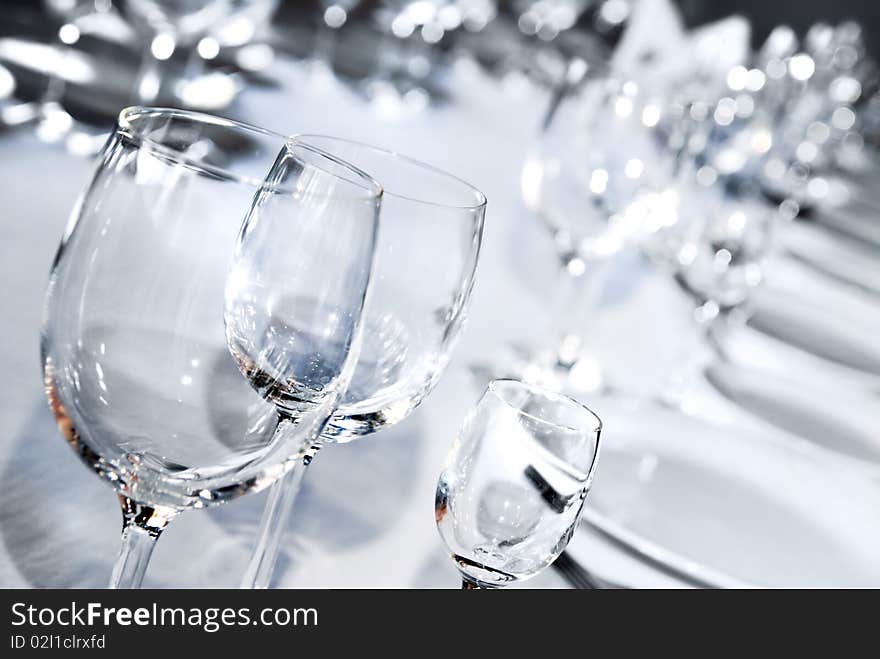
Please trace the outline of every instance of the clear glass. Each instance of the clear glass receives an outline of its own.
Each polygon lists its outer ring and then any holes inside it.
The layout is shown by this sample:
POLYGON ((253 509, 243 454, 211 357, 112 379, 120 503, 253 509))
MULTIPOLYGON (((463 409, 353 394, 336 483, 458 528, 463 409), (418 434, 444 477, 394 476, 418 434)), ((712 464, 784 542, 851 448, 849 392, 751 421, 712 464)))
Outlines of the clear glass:
POLYGON ((771 252, 776 229, 783 220, 793 219, 798 214, 798 204, 790 199, 778 203, 769 200, 763 192, 759 174, 773 156, 772 146, 778 132, 780 81, 767 82, 760 70, 738 67, 730 72, 728 85, 751 85, 733 98, 722 95, 711 102, 699 101, 684 107, 672 117, 674 122, 687 126, 689 167, 682 168, 675 187, 674 222, 662 232, 644 235, 643 245, 649 254, 671 271, 676 281, 695 301, 693 316, 696 342, 682 361, 682 365, 666 382, 660 396, 666 402, 682 405, 687 392, 702 381, 702 371, 716 352, 722 352, 725 331, 741 327, 748 315, 748 303, 754 290, 763 280, 764 261, 771 252))
MULTIPOLYGON (((364 340, 351 383, 321 438, 322 443, 344 443, 402 421, 432 390, 446 366, 462 328, 470 298, 481 241, 486 205, 484 194, 455 177, 413 159, 369 145, 331 137, 304 135, 297 137, 295 143, 309 144, 369 172, 384 188, 374 279, 365 313, 364 340)), ((242 583, 243 587, 269 587, 280 539, 303 475, 293 473, 278 483, 267 503, 258 537, 258 543, 242 583)))
POLYGON ((463 587, 498 587, 529 579, 551 564, 565 549, 575 529, 590 487, 598 459, 602 422, 592 411, 572 398, 515 380, 493 380, 478 403, 467 417, 449 455, 438 483, 435 502, 435 516, 439 532, 463 577, 463 587))
POLYGON ((703 219, 700 229, 691 242, 684 243, 678 253, 676 279, 697 301, 699 305, 720 310, 730 310, 746 302, 752 291, 762 280, 762 262, 770 247, 776 218, 780 217, 785 210, 755 194, 738 193, 732 197, 719 186, 712 189, 712 194, 699 194, 700 202, 699 211, 703 219))
POLYGON ((354 375, 325 435, 337 442, 345 442, 398 422, 407 416, 433 388, 447 364, 464 323, 480 249, 487 200, 481 192, 456 177, 405 156, 354 141, 315 135, 296 136, 295 143, 307 144, 355 165, 381 183, 384 191, 377 248, 375 280, 365 312, 364 327, 365 337, 354 375))
MULTIPOLYGON (((713 318, 744 303, 761 278, 760 263, 766 253, 775 217, 781 210, 766 202, 750 179, 760 162, 769 133, 766 114, 758 111, 745 90, 737 97, 749 113, 731 106, 732 98, 715 95, 715 90, 698 80, 680 89, 655 91, 648 83, 600 79, 588 80, 581 90, 559 99, 551 107, 540 142, 532 151, 522 173, 522 190, 527 206, 537 212, 553 233, 568 284, 547 343, 507 371, 553 388, 617 389, 624 387, 598 356, 591 354, 584 336, 595 301, 603 286, 603 269, 614 270, 616 254, 628 243, 662 265, 699 303, 697 333, 704 339, 713 318), (578 381, 568 376, 580 365, 578 381)), ((695 350, 684 369, 671 379, 690 379, 699 361, 695 350)), ((754 98, 768 90, 755 84, 754 98)))
POLYGON ((114 574, 113 586, 138 586, 149 554, 144 545, 144 534, 154 539, 180 510, 209 506, 270 485, 304 455, 323 428, 354 366, 360 341, 360 324, 374 253, 382 188, 365 174, 320 151, 254 127, 203 114, 152 108, 124 109, 65 232, 50 274, 41 344, 47 396, 62 433, 76 453, 119 492, 124 514, 126 545, 114 574))
POLYGON ((598 359, 585 344, 586 315, 594 310, 595 300, 613 257, 632 239, 660 216, 649 211, 668 202, 669 190, 676 177, 675 151, 667 144, 672 137, 659 129, 664 112, 664 99, 631 82, 605 78, 581 79, 588 70, 581 60, 568 67, 566 85, 552 99, 538 139, 529 150, 521 174, 521 194, 526 207, 537 215, 551 232, 560 259, 561 277, 554 313, 545 338, 526 355, 516 355, 512 373, 553 388, 564 388, 575 365, 586 362, 595 363, 594 391, 607 384, 598 359))
POLYGON ((573 91, 552 103, 539 138, 530 150, 522 171, 521 186, 524 203, 552 230, 565 266, 573 258, 598 258, 613 252, 618 245, 614 233, 618 228, 618 217, 633 200, 645 193, 665 189, 673 179, 673 164, 662 136, 657 128, 664 112, 665 100, 650 94, 631 81, 624 82, 612 79, 587 80, 578 91, 573 91))

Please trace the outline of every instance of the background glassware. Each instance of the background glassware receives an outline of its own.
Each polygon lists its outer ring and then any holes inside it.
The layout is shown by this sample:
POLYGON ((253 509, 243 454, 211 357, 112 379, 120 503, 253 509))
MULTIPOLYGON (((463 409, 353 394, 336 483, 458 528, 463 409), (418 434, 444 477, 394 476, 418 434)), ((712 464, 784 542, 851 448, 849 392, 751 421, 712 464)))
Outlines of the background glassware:
POLYGON ((681 404, 687 388, 692 387, 706 365, 707 355, 724 356, 725 330, 744 323, 750 312, 748 303, 754 291, 764 280, 764 262, 772 247, 774 236, 782 222, 793 219, 797 212, 796 205, 770 203, 756 191, 731 193, 729 187, 714 185, 707 190, 698 191, 699 183, 691 185, 692 194, 687 188, 680 190, 681 201, 677 213, 701 215, 700 228, 679 245, 672 271, 675 280, 695 301, 693 316, 696 333, 696 344, 688 349, 688 356, 665 384, 661 395, 664 401, 681 404))
POLYGON ((344 27, 349 18, 349 14, 355 11, 360 4, 360 0, 320 0, 320 6, 322 10, 318 30, 315 36, 315 42, 311 56, 314 65, 325 74, 333 76, 333 69, 340 29, 344 27))
MULTIPOLYGON (((791 201, 778 207, 763 200, 754 180, 772 144, 772 131, 777 112, 767 96, 777 97, 778 88, 765 84, 768 77, 759 70, 736 67, 728 77, 728 89, 719 96, 714 85, 697 80, 682 90, 645 88, 633 81, 590 80, 580 93, 561 98, 552 109, 539 145, 533 150, 522 172, 523 199, 551 228, 571 285, 556 322, 550 349, 527 358, 518 372, 553 389, 571 387, 576 366, 578 386, 589 385, 591 390, 610 385, 606 368, 582 345, 586 318, 603 283, 590 271, 598 269, 629 242, 669 269, 687 291, 698 298, 699 340, 724 324, 711 322, 722 311, 738 310, 762 277, 761 261, 770 249, 773 219, 780 216, 793 217, 798 207, 791 201)), ((683 370, 690 379, 694 364, 683 370)))
MULTIPOLYGON (((777 59, 777 80, 759 68, 734 67, 726 75, 726 88, 713 103, 700 99, 668 108, 659 128, 670 135, 681 134, 680 173, 670 191, 670 204, 652 211, 668 228, 655 236, 650 230, 641 235, 642 248, 670 269, 676 280, 695 301, 693 336, 678 365, 655 392, 658 399, 690 414, 714 420, 729 416, 744 426, 759 419, 802 438, 826 445, 824 437, 811 429, 819 424, 801 422, 816 405, 806 394, 798 399, 786 394, 791 381, 817 379, 810 367, 808 354, 799 348, 799 319, 788 311, 788 334, 775 335, 777 342, 745 322, 752 314, 751 294, 763 281, 767 260, 786 256, 776 237, 790 229, 800 207, 793 199, 767 201, 760 188, 762 168, 775 156, 774 142, 789 120, 782 104, 797 91, 787 83, 802 84, 790 75, 799 66, 777 59), (773 377, 769 371, 782 365, 784 378, 773 377), (792 345, 780 350, 779 337, 792 345), (775 352, 768 369, 767 350, 775 352), (742 383, 751 382, 746 395, 742 383)), ((791 44, 776 43, 778 35, 772 35, 758 60, 791 57, 791 44)), ((838 389, 847 382, 845 373, 829 362, 818 377, 824 384, 834 380, 838 389)), ((865 452, 858 443, 838 429, 836 443, 842 452, 865 452)), ((817 311, 825 305, 808 295, 802 301, 817 311)), ((830 134, 820 123, 812 123, 813 136, 830 134)), ((811 392, 817 401, 829 395, 814 385, 811 392)), ((828 427, 836 421, 831 413, 821 420, 828 427)), ((838 341, 830 333, 824 337, 827 345, 838 341)), ((760 316, 768 316, 766 302, 760 316)))
POLYGON ((553 41, 561 32, 571 29, 577 22, 583 13, 592 5, 599 4, 588 0, 515 0, 512 4, 519 28, 525 35, 536 35, 543 41, 553 41))
POLYGON ((71 152, 92 156, 102 149, 109 131, 87 126, 73 117, 63 105, 67 83, 66 76, 80 64, 73 52, 73 48, 84 34, 89 34, 100 21, 112 14, 111 0, 43 0, 44 9, 49 15, 49 25, 58 25, 54 33, 52 46, 46 46, 41 58, 32 53, 28 60, 45 60, 44 74, 46 79, 45 88, 36 100, 25 101, 3 109, 0 118, 0 125, 7 127, 34 124, 35 132, 40 140, 51 143, 64 141, 71 152))
POLYGON ((259 27, 270 19, 277 7, 279 0, 117 0, 117 5, 122 15, 138 30, 145 42, 142 67, 134 90, 135 98, 142 103, 151 103, 168 96, 200 109, 217 109, 229 105, 236 91, 233 81, 227 77, 215 78, 212 84, 197 84, 204 71, 204 53, 214 58, 222 45, 243 45, 251 40, 259 27), (169 82, 174 82, 174 89, 164 89, 169 82))
POLYGON ((283 136, 221 118, 176 110, 129 108, 122 112, 93 179, 72 215, 51 271, 41 343, 47 396, 61 431, 75 452, 119 493, 124 518, 123 544, 110 585, 131 588, 140 585, 155 539, 180 510, 216 504, 265 487, 284 474, 321 431, 354 364, 359 340, 358 327, 372 262, 381 188, 368 176, 308 146, 289 144, 283 136))
POLYGON ((525 205, 539 217, 552 232, 562 268, 562 281, 548 339, 524 359, 530 380, 555 389, 566 384, 570 369, 586 358, 597 371, 591 379, 597 389, 605 384, 600 364, 583 345, 584 313, 591 310, 596 293, 601 290, 602 272, 611 259, 644 224, 643 211, 666 200, 663 194, 675 177, 675 153, 666 147, 665 137, 656 129, 665 109, 662 100, 639 89, 636 83, 604 78, 582 80, 587 71, 586 62, 574 60, 566 73, 571 88, 552 100, 538 140, 528 154, 521 175, 521 191, 525 205))
MULTIPOLYGON (((307 144, 357 166, 382 183, 384 190, 374 279, 365 313, 364 340, 352 381, 320 440, 329 443, 344 443, 402 421, 430 393, 446 367, 465 320, 480 249, 486 205, 485 195, 459 179, 418 161, 375 147, 343 139, 313 135, 298 135, 294 143, 307 144)), ((277 556, 279 543, 306 468, 311 462, 311 455, 272 490, 261 522, 257 545, 242 582, 244 587, 268 587, 277 556)))
POLYGON ((56 35, 57 55, 59 62, 53 75, 49 78, 45 95, 40 101, 37 110, 41 123, 50 125, 50 132, 52 123, 60 123, 66 127, 71 123, 71 119, 60 105, 64 92, 65 81, 60 74, 64 67, 63 63, 69 47, 73 45, 79 40, 81 33, 79 23, 81 18, 110 11, 111 3, 92 0, 45 0, 46 9, 63 21, 56 35), (59 118, 56 113, 62 113, 68 116, 59 118))
MULTIPOLYGON (((756 113, 746 121, 733 120, 728 130, 745 132, 763 115, 765 123, 767 154, 761 160, 762 167, 751 173, 774 198, 793 198, 803 206, 823 203, 828 195, 826 174, 846 168, 861 158, 863 141, 857 131, 858 117, 856 110, 875 83, 876 64, 866 55, 859 28, 851 23, 843 23, 835 27, 823 24, 812 25, 799 47, 797 38, 791 30, 784 28, 774 30, 761 50, 754 58, 756 68, 747 71, 742 67, 732 70, 727 79, 730 95, 739 99, 742 92, 753 97, 756 113)), ((740 139, 740 145, 748 143, 740 139)))
POLYGON ((528 579, 552 563, 565 548, 578 522, 596 468, 602 422, 589 408, 568 397, 514 380, 493 380, 476 406, 468 415, 440 476, 436 492, 435 513, 438 529, 463 577, 462 588, 497 587, 528 579))
MULTIPOLYGON (((671 265, 680 284, 697 296, 702 307, 698 315, 711 321, 720 311, 729 311, 745 302, 750 290, 762 280, 763 260, 770 254, 780 255, 786 246, 774 240, 777 233, 776 218, 795 219, 801 207, 788 193, 803 200, 806 191, 818 188, 804 178, 809 172, 796 154, 818 156, 834 133, 818 114, 804 120, 803 113, 792 109, 803 105, 805 94, 802 68, 811 66, 809 57, 795 52, 796 42, 789 30, 777 29, 756 56, 757 67, 736 66, 727 73, 725 90, 711 103, 700 101, 685 108, 692 121, 687 147, 694 162, 692 176, 681 178, 677 215, 702 218, 687 225, 693 232, 669 231, 674 238, 661 258, 671 265), (796 170, 799 183, 792 187, 781 179, 796 170), (795 148, 788 138, 797 133, 800 144, 795 148), (775 177, 774 191, 768 193, 768 180, 775 177), (707 293, 716 283, 725 289, 707 293), (719 249, 710 255, 712 243, 719 249), (738 267, 728 257, 740 262, 738 267)), ((658 256, 656 240, 648 249, 658 256)))
POLYGON ((579 94, 561 98, 548 118, 547 128, 523 169, 522 188, 527 205, 536 210, 553 231, 565 271, 574 285, 564 299, 549 349, 529 356, 512 372, 555 389, 593 391, 602 387, 626 388, 634 383, 620 379, 583 346, 589 322, 584 313, 594 310, 595 296, 606 284, 590 270, 612 269, 619 250, 628 243, 668 268, 700 307, 696 313, 699 349, 687 350, 687 366, 662 383, 661 398, 678 401, 685 382, 691 386, 695 370, 705 362, 706 339, 720 340, 721 329, 733 309, 739 310, 762 278, 761 262, 770 248, 773 219, 791 213, 793 205, 784 203, 781 210, 763 200, 749 179, 769 148, 766 114, 758 111, 753 93, 763 90, 763 73, 742 68, 739 95, 709 102, 715 86, 697 83, 684 90, 647 89, 632 81, 590 80, 579 94))
POLYGON ((498 14, 497 0, 380 0, 372 14, 372 19, 382 35, 378 48, 378 60, 364 91, 380 111, 396 113, 404 108, 417 111, 422 109, 441 83, 438 77, 450 62, 449 54, 463 33, 477 33, 484 29, 498 14))

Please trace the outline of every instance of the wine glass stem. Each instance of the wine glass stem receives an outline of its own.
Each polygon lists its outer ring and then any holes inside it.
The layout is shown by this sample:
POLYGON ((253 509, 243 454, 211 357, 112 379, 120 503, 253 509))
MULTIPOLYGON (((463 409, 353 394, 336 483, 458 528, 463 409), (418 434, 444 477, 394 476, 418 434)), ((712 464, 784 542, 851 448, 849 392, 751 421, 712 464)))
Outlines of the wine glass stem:
POLYGON ((317 453, 319 447, 313 446, 301 462, 271 487, 263 512, 257 538, 257 543, 246 569, 241 584, 242 589, 265 589, 269 587, 277 559, 281 537, 300 489, 305 472, 317 453))
POLYGON ((587 319, 593 314, 604 284, 607 267, 606 259, 596 258, 586 261, 577 256, 563 262, 562 275, 563 279, 558 291, 553 316, 548 333, 542 344, 553 346, 555 359, 558 366, 570 368, 582 354, 587 319))
POLYGON ((129 526, 124 529, 122 536, 122 546, 116 560, 110 582, 110 589, 135 589, 140 588, 158 536, 153 535, 135 526, 129 526))
POLYGON ((140 588, 156 542, 167 524, 174 515, 174 511, 143 506, 120 495, 120 500, 123 516, 122 546, 115 562, 109 586, 112 589, 135 589, 140 588))
POLYGON ((711 358, 713 351, 709 339, 711 330, 716 318, 701 317, 698 308, 694 313, 694 317, 692 323, 694 340, 687 348, 678 365, 663 383, 661 397, 668 402, 674 405, 682 405, 689 391, 698 386, 704 370, 711 358))

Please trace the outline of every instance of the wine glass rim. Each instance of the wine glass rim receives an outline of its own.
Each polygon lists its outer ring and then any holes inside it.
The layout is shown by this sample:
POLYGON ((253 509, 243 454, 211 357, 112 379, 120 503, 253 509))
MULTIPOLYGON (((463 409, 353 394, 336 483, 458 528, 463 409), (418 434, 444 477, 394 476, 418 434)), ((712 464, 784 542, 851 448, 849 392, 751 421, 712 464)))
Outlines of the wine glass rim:
MULTIPOLYGON (((123 109, 118 116, 117 129, 126 131, 140 143, 149 145, 150 149, 159 153, 175 162, 181 163, 197 171, 226 180, 258 188, 286 194, 297 194, 297 190, 289 186, 233 172, 228 169, 208 163, 202 159, 185 154, 180 150, 153 138, 143 132, 134 120, 141 117, 152 115, 158 116, 165 115, 185 118, 214 126, 234 128, 278 139, 283 146, 279 146, 279 152, 283 147, 289 150, 294 141, 290 136, 251 124, 211 114, 181 109, 151 106, 130 106, 123 109)), ((380 183, 367 173, 353 165, 313 145, 298 142, 297 145, 351 172, 354 176, 349 178, 313 163, 309 163, 327 174, 361 188, 365 191, 367 198, 382 198, 384 190, 380 183)))
POLYGON ((512 378, 498 378, 489 382, 487 391, 519 415, 543 424, 576 433, 591 432, 600 433, 603 427, 603 423, 600 417, 586 405, 572 397, 543 387, 512 378), (587 413, 595 422, 595 426, 588 429, 571 426, 551 421, 534 415, 526 411, 504 396, 500 389, 510 387, 520 390, 525 390, 539 395, 553 402, 571 406, 587 413))
POLYGON ((430 206, 462 210, 478 210, 484 208, 487 204, 487 199, 484 193, 473 185, 461 178, 445 170, 425 162, 393 150, 346 138, 313 133, 303 133, 292 136, 293 141, 302 144, 308 144, 309 139, 329 140, 359 147, 387 156, 399 159, 407 163, 453 181, 462 186, 474 195, 475 203, 471 204, 458 204, 433 201, 414 197, 387 189, 382 182, 384 195, 394 197, 411 202, 430 206))

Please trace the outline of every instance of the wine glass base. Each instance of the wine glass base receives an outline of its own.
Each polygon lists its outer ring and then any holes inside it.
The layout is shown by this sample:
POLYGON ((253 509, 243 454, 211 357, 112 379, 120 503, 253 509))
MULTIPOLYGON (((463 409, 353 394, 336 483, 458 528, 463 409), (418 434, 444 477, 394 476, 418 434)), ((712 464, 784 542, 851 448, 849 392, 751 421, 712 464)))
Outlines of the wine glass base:
POLYGON ((470 369, 475 378, 481 381, 500 377, 517 379, 559 392, 600 394, 614 391, 596 357, 584 351, 571 356, 562 355, 562 351, 547 350, 532 351, 522 346, 511 345, 504 348, 499 354, 487 361, 471 365, 470 369))

